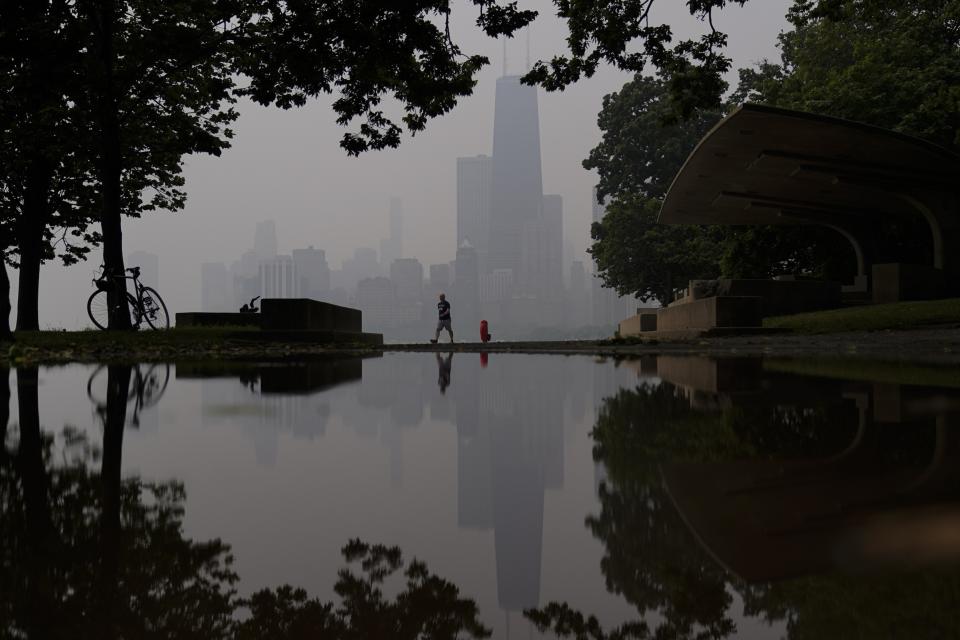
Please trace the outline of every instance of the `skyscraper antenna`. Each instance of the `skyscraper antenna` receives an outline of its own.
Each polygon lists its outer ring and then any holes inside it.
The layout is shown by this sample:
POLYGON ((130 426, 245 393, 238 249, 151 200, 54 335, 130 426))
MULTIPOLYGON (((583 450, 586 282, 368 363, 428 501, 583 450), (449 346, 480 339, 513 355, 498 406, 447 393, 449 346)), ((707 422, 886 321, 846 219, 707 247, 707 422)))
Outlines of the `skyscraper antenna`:
POLYGON ((529 72, 531 67, 530 56, 530 28, 528 24, 525 30, 526 30, 526 71, 529 72))
POLYGON ((503 43, 503 59, 502 63, 503 67, 503 71, 502 75, 505 76, 507 75, 507 48, 506 37, 504 36, 502 41, 503 43))

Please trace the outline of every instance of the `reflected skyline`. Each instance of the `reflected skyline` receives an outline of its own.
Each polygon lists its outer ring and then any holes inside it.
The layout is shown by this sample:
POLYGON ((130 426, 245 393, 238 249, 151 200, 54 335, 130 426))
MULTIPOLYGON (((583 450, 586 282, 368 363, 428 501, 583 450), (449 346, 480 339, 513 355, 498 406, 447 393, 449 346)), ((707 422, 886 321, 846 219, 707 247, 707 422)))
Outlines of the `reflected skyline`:
MULTIPOLYGON (((19 521, 42 558, 53 532, 79 516, 51 497, 79 482, 99 496, 86 516, 97 539, 119 541, 130 524, 123 513, 155 513, 128 500, 157 489, 179 497, 161 508, 180 510, 175 522, 185 546, 216 539, 237 556, 234 570, 240 597, 267 586, 268 602, 281 603, 293 593, 275 590, 285 582, 305 590, 296 607, 329 601, 343 542, 354 537, 385 542, 427 562, 478 606, 479 621, 498 637, 555 637, 534 628, 565 609, 596 615, 606 630, 642 622, 650 632, 691 638, 704 629, 716 637, 804 637, 825 620, 838 629, 879 604, 876 593, 896 593, 899 603, 879 617, 897 627, 920 601, 942 601, 960 579, 960 546, 943 533, 960 521, 953 426, 960 411, 960 389, 954 374, 933 368, 904 372, 876 364, 866 373, 830 362, 662 357, 620 362, 580 357, 492 355, 460 354, 392 354, 381 358, 170 367, 155 365, 26 369, 10 372, 1 464, 8 509, 4 532, 19 521), (62 401, 64 415, 91 416, 91 423, 60 429, 48 406, 62 401), (818 604, 818 593, 849 593, 852 610, 818 604), (159 425, 145 431, 133 418, 149 410, 159 425), (272 442, 266 462, 250 447, 272 442), (931 381, 928 385, 898 383, 898 377, 931 381)), ((946 614, 930 623, 943 636, 955 628, 946 614)), ((116 573, 125 569, 105 555, 91 564, 116 573)), ((45 571, 42 565, 18 565, 10 571, 45 571)))

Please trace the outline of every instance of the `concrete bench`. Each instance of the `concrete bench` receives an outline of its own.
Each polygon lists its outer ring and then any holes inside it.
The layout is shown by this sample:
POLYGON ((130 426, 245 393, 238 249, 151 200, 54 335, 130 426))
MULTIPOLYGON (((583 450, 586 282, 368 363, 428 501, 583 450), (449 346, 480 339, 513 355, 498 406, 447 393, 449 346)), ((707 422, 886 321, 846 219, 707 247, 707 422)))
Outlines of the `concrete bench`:
POLYGON ((360 310, 304 298, 279 299, 269 298, 261 301, 262 329, 266 331, 330 331, 346 333, 362 333, 362 314, 360 310))

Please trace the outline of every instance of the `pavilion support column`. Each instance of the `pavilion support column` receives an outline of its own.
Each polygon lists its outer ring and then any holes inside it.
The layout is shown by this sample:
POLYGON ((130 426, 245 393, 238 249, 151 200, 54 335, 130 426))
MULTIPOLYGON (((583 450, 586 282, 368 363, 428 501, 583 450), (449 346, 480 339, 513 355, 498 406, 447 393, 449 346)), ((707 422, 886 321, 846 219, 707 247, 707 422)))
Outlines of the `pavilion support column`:
POLYGON ((870 238, 869 232, 854 225, 848 225, 840 223, 829 223, 819 222, 824 226, 828 227, 845 237, 851 245, 855 255, 857 271, 852 290, 867 292, 871 291, 870 282, 870 276, 876 253, 874 243, 870 238))
POLYGON ((931 232, 933 251, 933 266, 944 271, 945 274, 957 275, 960 265, 960 246, 960 214, 957 198, 954 194, 923 192, 898 192, 897 196, 910 205, 912 209, 923 217, 927 222, 931 232))

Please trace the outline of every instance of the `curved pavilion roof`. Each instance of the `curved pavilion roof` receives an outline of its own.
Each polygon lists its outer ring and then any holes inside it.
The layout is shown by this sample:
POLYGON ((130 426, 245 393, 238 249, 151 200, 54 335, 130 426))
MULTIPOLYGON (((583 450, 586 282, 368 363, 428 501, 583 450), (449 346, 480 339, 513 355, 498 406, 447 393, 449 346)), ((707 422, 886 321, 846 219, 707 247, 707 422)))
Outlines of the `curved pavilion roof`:
POLYGON ((879 212, 900 213, 910 211, 909 205, 890 194, 914 192, 918 190, 953 191, 960 189, 960 155, 921 139, 881 128, 832 117, 746 103, 719 122, 698 144, 673 181, 660 212, 659 221, 666 224, 776 224, 817 223, 836 224, 866 222, 879 212))

